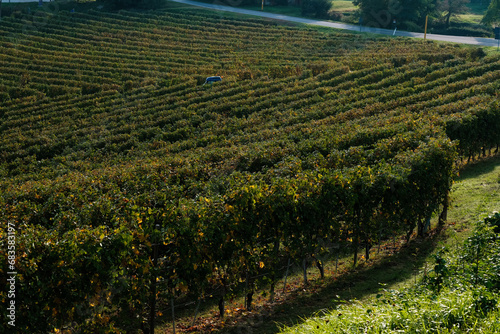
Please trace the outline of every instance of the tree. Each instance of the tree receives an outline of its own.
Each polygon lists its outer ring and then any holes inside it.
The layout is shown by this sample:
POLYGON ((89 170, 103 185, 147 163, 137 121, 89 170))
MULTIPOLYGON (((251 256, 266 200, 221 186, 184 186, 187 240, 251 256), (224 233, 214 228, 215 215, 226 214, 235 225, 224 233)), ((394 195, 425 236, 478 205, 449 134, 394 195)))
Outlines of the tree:
POLYGON ((396 21, 396 24, 407 22, 411 22, 417 24, 423 24, 425 16, 432 12, 436 5, 436 0, 354 0, 352 4, 359 6, 361 19, 365 26, 388 28, 396 21))
POLYGON ((491 2, 482 20, 482 23, 488 25, 492 25, 496 23, 500 22, 500 0, 491 0, 491 2))
POLYGON ((445 0, 440 3, 439 8, 441 11, 446 12, 445 17, 445 23, 448 28, 450 24, 450 18, 453 16, 466 12, 467 8, 466 4, 469 3, 469 0, 445 0))
POLYGON ((319 18, 328 16, 328 13, 332 6, 332 2, 328 0, 303 0, 301 6, 303 15, 312 15, 319 18))
MULTIPOLYGON (((438 0, 420 0, 416 1, 410 0, 400 0, 401 12, 396 15, 397 20, 402 23, 407 22, 411 22, 419 25, 423 27, 425 23, 425 17, 435 12, 437 5, 438 0)), ((392 0, 392 1, 397 3, 397 0, 392 0)))
POLYGON ((365 26, 378 27, 388 27, 392 20, 391 18, 396 14, 400 12, 399 8, 389 7, 388 1, 384 0, 354 0, 353 3, 354 5, 359 7, 360 11, 360 21, 362 21, 365 26))

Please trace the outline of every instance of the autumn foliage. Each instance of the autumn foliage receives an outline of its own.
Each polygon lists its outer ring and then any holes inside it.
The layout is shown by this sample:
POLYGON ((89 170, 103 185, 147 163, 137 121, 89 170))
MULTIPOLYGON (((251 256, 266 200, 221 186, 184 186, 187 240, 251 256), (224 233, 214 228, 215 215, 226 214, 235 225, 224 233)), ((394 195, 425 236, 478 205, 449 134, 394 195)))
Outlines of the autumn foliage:
MULTIPOLYGON (((195 299, 206 291, 220 294, 221 300, 248 274, 264 273, 271 283, 282 274, 273 269, 286 260, 316 259, 336 245, 355 253, 395 234, 425 233, 427 219, 446 208, 456 162, 459 158, 472 158, 499 146, 499 57, 482 57, 458 46, 387 38, 370 38, 343 32, 321 32, 295 27, 286 27, 255 19, 240 20, 198 11, 168 9, 157 12, 59 12, 23 31, 27 18, 10 17, 2 20, 0 43, 0 177, 0 281, 7 276, 7 222, 16 227, 17 329, 25 333, 44 333, 65 328, 84 333, 117 332, 141 328, 149 313, 152 282, 157 282, 156 296, 159 301, 190 295, 195 299), (221 83, 202 86, 206 76, 223 75, 221 83)), ((8 299, 4 290, 0 294, 3 304, 8 299)), ((0 331, 5 332, 7 324, 1 322, 0 331)))

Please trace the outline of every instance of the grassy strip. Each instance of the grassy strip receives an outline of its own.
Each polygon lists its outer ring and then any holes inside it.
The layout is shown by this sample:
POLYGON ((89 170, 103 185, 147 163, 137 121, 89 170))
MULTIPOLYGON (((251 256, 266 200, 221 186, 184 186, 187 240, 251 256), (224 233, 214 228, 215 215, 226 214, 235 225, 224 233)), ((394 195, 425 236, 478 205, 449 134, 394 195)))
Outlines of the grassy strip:
MULTIPOLYGON (((500 282, 498 274, 500 251, 500 238, 481 221, 473 234, 462 246, 444 255, 444 251, 434 255, 435 265, 423 278, 421 282, 409 288, 401 290, 385 290, 373 299, 363 303, 356 301, 327 312, 323 315, 307 320, 302 324, 293 328, 287 328, 281 333, 449 333, 476 332, 487 333, 498 333, 500 329, 500 313, 498 309, 500 282)), ((500 224, 500 215, 496 214, 496 221, 500 224)))
POLYGON ((459 175, 452 189, 452 208, 450 209, 448 218, 450 222, 456 223, 459 229, 466 228, 469 223, 482 219, 487 215, 492 212, 500 209, 500 156, 496 155, 469 164, 465 166, 460 170, 459 175))
POLYGON ((498 312, 485 312, 476 306, 481 298, 494 298, 499 296, 483 297, 479 291, 471 286, 462 290, 458 290, 454 288, 446 288, 437 295, 430 290, 424 291, 409 291, 403 292, 389 291, 384 294, 382 299, 369 304, 357 302, 339 308, 333 312, 306 322, 299 327, 285 330, 281 333, 459 333, 466 332, 499 333, 500 316, 498 312))

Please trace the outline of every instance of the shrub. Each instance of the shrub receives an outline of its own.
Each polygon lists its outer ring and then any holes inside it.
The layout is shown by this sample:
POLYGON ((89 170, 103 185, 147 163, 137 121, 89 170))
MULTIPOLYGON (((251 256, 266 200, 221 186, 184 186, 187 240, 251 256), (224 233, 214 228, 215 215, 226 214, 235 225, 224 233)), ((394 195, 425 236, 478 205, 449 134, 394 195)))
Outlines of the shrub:
POLYGON ((494 32, 490 29, 485 28, 487 27, 470 24, 464 23, 459 24, 453 23, 448 28, 443 25, 437 25, 433 27, 430 31, 433 33, 440 34, 453 35, 460 36, 483 37, 492 37, 493 33, 494 32))
POLYGON ((161 6, 163 2, 162 0, 141 0, 137 1, 131 0, 114 0, 112 1, 113 5, 118 9, 131 8, 137 7, 135 8, 149 8, 147 9, 157 8, 161 6))
MULTIPOLYGON (((495 233, 500 233, 500 213, 498 212, 496 212, 492 215, 491 215, 485 219, 485 222, 489 225, 493 227, 495 233)), ((500 182, 500 174, 499 176, 499 184, 500 182)))
POLYGON ((309 15, 317 17, 327 17, 332 5, 330 1, 328 0, 304 0, 302 3, 302 15, 309 15))

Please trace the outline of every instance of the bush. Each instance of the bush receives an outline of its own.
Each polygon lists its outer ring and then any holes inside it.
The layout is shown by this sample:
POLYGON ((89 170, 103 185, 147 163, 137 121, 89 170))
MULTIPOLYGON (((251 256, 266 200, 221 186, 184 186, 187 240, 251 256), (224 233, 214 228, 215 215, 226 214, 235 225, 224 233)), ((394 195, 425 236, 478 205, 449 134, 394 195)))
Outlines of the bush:
POLYGON ((328 0, 304 0, 302 3, 302 15, 309 15, 314 16, 319 18, 322 17, 327 17, 332 5, 330 1, 328 0))
POLYGON ((274 1, 275 5, 282 6, 287 6, 288 4, 288 0, 276 0, 274 1))
POLYGON ((401 28, 404 30, 415 32, 424 32, 424 29, 419 25, 413 22, 409 21, 405 21, 401 24, 401 28))
MULTIPOLYGON (((500 232, 500 213, 496 212, 494 214, 489 216, 490 217, 485 218, 485 222, 489 225, 493 227, 495 233, 499 234, 500 232)), ((500 181, 500 175, 499 177, 499 183, 500 181)))
POLYGON ((430 33, 451 35, 459 36, 482 37, 493 37, 493 30, 487 28, 483 26, 479 25, 463 23, 459 24, 453 23, 447 28, 444 24, 436 25, 430 29, 430 33))
POLYGON ((145 8, 149 9, 158 8, 163 4, 163 0, 112 0, 113 5, 118 9, 133 8, 145 8))

